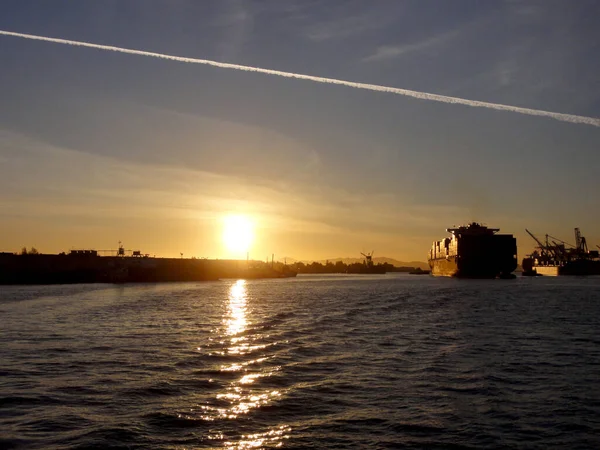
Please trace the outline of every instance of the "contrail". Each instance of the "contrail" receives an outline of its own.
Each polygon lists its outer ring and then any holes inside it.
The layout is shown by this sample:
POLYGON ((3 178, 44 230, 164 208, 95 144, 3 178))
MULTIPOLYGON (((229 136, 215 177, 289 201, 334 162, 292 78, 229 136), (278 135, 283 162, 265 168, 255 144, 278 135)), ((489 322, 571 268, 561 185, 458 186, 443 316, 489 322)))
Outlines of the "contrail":
POLYGON ((0 30, 0 35, 10 36, 22 38, 111 51, 129 54, 152 57, 180 62, 207 65, 220 68, 260 73, 283 77, 344 86, 361 89, 407 96, 423 100, 427 100, 451 104, 470 106, 550 118, 565 122, 590 125, 600 127, 600 119, 595 118, 513 106, 466 99, 404 89, 315 76, 268 69, 194 58, 183 57, 158 53, 92 43, 33 35, 0 30))

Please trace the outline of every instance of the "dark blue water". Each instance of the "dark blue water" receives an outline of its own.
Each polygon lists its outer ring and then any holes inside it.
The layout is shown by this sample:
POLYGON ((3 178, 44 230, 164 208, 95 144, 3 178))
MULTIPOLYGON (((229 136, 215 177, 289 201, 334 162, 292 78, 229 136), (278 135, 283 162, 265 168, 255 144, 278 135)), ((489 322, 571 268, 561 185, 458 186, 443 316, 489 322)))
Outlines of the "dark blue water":
POLYGON ((112 286, 104 285, 34 287, 0 287, 0 448, 106 449, 111 448, 136 449, 259 448, 281 446, 285 448, 600 448, 600 278, 525 278, 491 281, 439 279, 426 276, 390 275, 345 277, 309 276, 283 280, 112 286))

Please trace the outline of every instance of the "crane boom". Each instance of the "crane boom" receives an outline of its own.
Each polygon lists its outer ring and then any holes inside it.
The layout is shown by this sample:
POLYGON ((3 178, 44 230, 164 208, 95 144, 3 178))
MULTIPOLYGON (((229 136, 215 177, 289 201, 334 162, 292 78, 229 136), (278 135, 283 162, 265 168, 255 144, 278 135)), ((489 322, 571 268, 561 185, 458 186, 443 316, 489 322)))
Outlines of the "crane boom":
POLYGON ((574 245, 560 239, 550 235, 548 235, 548 237, 563 244, 571 247, 575 247, 574 245))
POLYGON ((546 249, 546 246, 540 241, 539 240, 536 236, 532 234, 529 230, 525 229, 526 232, 534 239, 541 249, 546 249))

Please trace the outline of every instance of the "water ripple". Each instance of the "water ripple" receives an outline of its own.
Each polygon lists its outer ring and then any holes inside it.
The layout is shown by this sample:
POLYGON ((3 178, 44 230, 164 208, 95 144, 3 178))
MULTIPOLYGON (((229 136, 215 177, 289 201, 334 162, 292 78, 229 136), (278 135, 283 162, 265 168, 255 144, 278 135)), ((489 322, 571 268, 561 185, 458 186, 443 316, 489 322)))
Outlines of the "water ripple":
POLYGON ((515 280, 509 283, 396 276, 299 277, 295 279, 119 286, 0 287, 0 313, 4 321, 0 336, 0 448, 145 448, 351 448, 600 448, 600 338, 600 278, 515 280))

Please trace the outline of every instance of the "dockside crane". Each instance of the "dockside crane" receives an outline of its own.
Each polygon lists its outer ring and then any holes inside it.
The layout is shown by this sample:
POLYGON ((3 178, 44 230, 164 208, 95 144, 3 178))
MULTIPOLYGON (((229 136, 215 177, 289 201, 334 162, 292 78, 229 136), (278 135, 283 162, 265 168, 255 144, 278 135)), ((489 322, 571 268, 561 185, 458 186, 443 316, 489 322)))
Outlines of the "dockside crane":
POLYGON ((576 250, 580 253, 588 253, 588 249, 587 245, 586 238, 581 235, 579 227, 574 229, 575 233, 576 245, 576 250))
POLYGON ((563 242, 559 240, 562 243, 556 242, 554 239, 552 242, 553 246, 549 248, 554 254, 557 261, 566 260, 567 258, 567 250, 564 243, 563 242))
MULTIPOLYGON (((551 253, 549 244, 548 243, 544 244, 532 233, 527 229, 525 229, 525 230, 536 243, 537 243, 540 250, 541 254, 540 256, 544 257, 548 256, 549 253, 551 253)), ((546 235, 546 242, 548 239, 548 235, 546 235)))
POLYGON ((526 231, 536 242, 540 251, 538 255, 533 255, 554 264, 559 263, 566 263, 578 259, 593 259, 597 258, 596 251, 589 251, 586 239, 581 233, 579 228, 574 228, 575 240, 576 244, 573 245, 562 240, 546 234, 546 244, 543 243, 533 235, 527 228, 526 231))
POLYGON ((550 262, 554 261, 555 262, 563 261, 567 259, 567 252, 565 246, 565 242, 559 239, 553 237, 549 235, 546 235, 546 244, 542 243, 539 239, 528 230, 526 228, 526 231, 536 242, 540 251, 539 255, 540 259, 550 262), (554 240, 550 241, 549 242, 549 238, 554 240))
POLYGON ((365 258, 365 265, 368 267, 372 267, 373 265, 372 257, 374 253, 374 251, 371 252, 366 254, 361 252, 361 256, 362 254, 365 258))
POLYGON ((548 238, 550 238, 564 245, 565 246, 574 247, 573 245, 567 242, 555 237, 550 235, 546 235, 548 240, 548 238))
POLYGON ((536 241, 536 242, 541 249, 545 248, 545 245, 534 235, 527 229, 524 230, 536 241))

